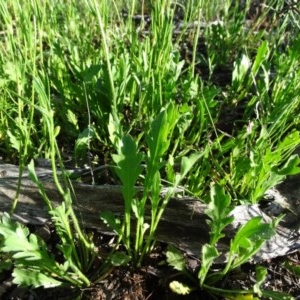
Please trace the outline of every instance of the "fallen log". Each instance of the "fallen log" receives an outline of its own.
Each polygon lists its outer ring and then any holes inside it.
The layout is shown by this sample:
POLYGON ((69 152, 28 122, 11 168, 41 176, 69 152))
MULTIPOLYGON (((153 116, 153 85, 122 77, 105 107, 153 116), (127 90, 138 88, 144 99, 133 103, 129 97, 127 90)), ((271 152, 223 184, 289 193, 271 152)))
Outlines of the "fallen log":
MULTIPOLYGON (((209 239, 209 228, 207 224, 207 218, 204 212, 207 206, 198 200, 181 196, 171 199, 160 222, 156 235, 158 241, 169 243, 174 245, 188 254, 195 256, 199 256, 201 248, 209 239)), ((73 187, 75 191, 74 210, 85 228, 92 228, 106 234, 113 234, 100 218, 100 212, 108 210, 121 217, 124 210, 121 187, 112 185, 91 185, 74 182, 73 187)), ((300 248, 300 237, 298 232, 299 214, 287 210, 285 217, 277 227, 276 234, 272 239, 265 243, 261 250, 252 260, 259 261, 285 255, 295 251, 300 248)), ((23 175, 20 194, 18 200, 18 204, 13 216, 17 220, 26 224, 42 225, 49 222, 50 218, 45 204, 36 186, 29 178, 26 170, 23 175)), ((219 250, 226 254, 229 242, 239 227, 250 219, 256 216, 261 216, 265 222, 271 222, 273 217, 265 213, 257 203, 253 205, 239 205, 233 210, 234 222, 225 229, 226 237, 218 243, 219 250)), ((0 174, 4 175, 0 179, 0 213, 9 212, 16 193, 18 174, 18 167, 13 165, 0 164, 0 174)), ((43 185, 47 194, 54 206, 60 205, 62 199, 54 183, 46 180, 43 185)), ((295 201, 299 191, 289 194, 275 189, 273 193, 279 193, 280 197, 284 197, 288 200, 295 201)), ((35 168, 39 177, 51 174, 51 170, 44 168, 35 168)), ((291 190, 293 185, 283 184, 283 191, 291 190)), ((147 219, 150 215, 150 209, 147 210, 147 219)))

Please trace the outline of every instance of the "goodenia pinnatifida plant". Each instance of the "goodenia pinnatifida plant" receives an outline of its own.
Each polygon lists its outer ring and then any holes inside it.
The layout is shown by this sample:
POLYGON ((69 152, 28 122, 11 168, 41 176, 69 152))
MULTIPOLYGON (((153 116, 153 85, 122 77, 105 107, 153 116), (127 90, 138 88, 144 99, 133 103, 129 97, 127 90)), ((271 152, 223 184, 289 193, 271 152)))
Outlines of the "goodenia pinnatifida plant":
POLYGON ((93 242, 82 229, 73 209, 73 201, 72 186, 64 170, 58 147, 56 138, 59 132, 59 127, 55 127, 54 122, 54 113, 51 107, 49 99, 48 81, 46 76, 43 81, 41 78, 34 78, 33 84, 38 96, 38 104, 34 108, 43 114, 43 121, 47 130, 49 141, 51 164, 54 183, 62 197, 62 201, 61 205, 54 207, 46 192, 42 183, 36 175, 33 160, 28 166, 29 174, 31 179, 38 187, 40 193, 47 207, 55 228, 60 240, 57 246, 57 250, 63 257, 65 263, 59 264, 52 255, 48 252, 46 244, 38 237, 34 234, 30 234, 27 228, 11 220, 8 215, 4 215, 0 224, 1 244, 1 250, 11 258, 13 269, 14 282, 21 285, 45 286, 46 287, 67 284, 81 287, 90 285, 90 281, 85 274, 89 271, 96 256, 93 242), (60 164, 61 175, 58 175, 57 164, 57 160, 60 164), (36 275, 30 281, 27 277, 29 273, 36 275), (14 242, 14 240, 22 241, 22 243, 14 242))
POLYGON ((182 160, 180 173, 174 177, 174 181, 163 197, 161 194, 163 188, 160 173, 162 168, 165 164, 163 160, 164 156, 168 149, 172 138, 172 134, 178 118, 178 112, 174 104, 171 103, 159 113, 155 119, 150 123, 150 127, 145 137, 149 151, 145 154, 139 151, 136 143, 130 135, 123 135, 119 137, 116 133, 121 131, 119 129, 111 127, 110 131, 117 153, 112 156, 116 166, 115 170, 121 181, 124 201, 124 217, 123 221, 115 217, 111 212, 105 212, 101 213, 101 217, 119 236, 126 248, 129 256, 136 265, 140 265, 145 255, 150 252, 154 244, 156 230, 165 209, 171 197, 176 191, 177 187, 199 158, 201 154, 195 154, 188 157, 183 157, 182 160), (139 179, 143 184, 143 191, 137 195, 136 183, 139 179), (147 211, 150 211, 150 221, 146 220, 147 211), (131 225, 133 224, 132 217, 135 219, 135 228, 131 225), (143 161, 145 165, 143 169, 142 165, 143 161))
MULTIPOLYGON (((261 248, 265 241, 269 240, 275 233, 275 228, 280 219, 278 219, 271 223, 263 223, 261 217, 254 217, 240 227, 231 240, 227 260, 223 269, 217 272, 212 271, 212 267, 217 258, 221 255, 217 247, 218 241, 224 237, 223 229, 233 222, 233 218, 230 214, 233 208, 230 196, 225 193, 224 188, 215 184, 211 189, 210 202, 205 212, 208 217, 208 223, 210 230, 210 242, 202 246, 201 253, 201 266, 198 272, 198 285, 210 293, 227 297, 235 297, 249 294, 253 296, 255 294, 263 295, 268 295, 269 291, 265 291, 260 287, 266 276, 266 272, 264 268, 258 266, 256 274, 257 276, 257 281, 252 290, 247 290, 243 291, 237 290, 228 290, 219 288, 214 286, 231 271, 237 268, 252 258, 261 248)), ((180 294, 187 294, 197 287, 196 280, 187 270, 184 257, 180 251, 173 247, 169 247, 167 254, 167 262, 177 270, 183 273, 194 284, 190 286, 177 281, 171 282, 170 286, 173 291, 180 294)), ((274 293, 273 296, 287 296, 286 294, 280 293, 274 293)))
MULTIPOLYGON (((22 286, 31 286, 35 288, 42 286, 45 288, 68 285, 81 287, 90 285, 89 279, 85 276, 72 258, 72 246, 66 242, 60 245, 59 250, 65 258, 65 262, 61 263, 56 260, 53 254, 49 253, 46 243, 38 236, 29 232, 29 229, 17 222, 13 221, 6 212, 2 217, 0 223, 0 248, 2 255, 5 259, 1 261, 0 266, 1 269, 3 263, 7 264, 9 261, 9 268, 13 267, 12 277, 15 284, 22 286)), ((59 216, 62 217, 62 221, 68 222, 65 212, 59 216)))

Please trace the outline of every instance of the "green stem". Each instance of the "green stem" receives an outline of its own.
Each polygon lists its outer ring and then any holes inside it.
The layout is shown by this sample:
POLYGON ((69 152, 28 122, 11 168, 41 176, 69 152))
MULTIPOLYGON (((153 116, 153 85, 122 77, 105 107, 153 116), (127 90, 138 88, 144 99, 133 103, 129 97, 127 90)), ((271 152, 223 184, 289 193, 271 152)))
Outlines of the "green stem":
POLYGON ((104 49, 104 53, 109 79, 111 96, 112 100, 112 114, 114 118, 115 122, 116 121, 118 120, 117 113, 117 106, 115 89, 114 82, 114 78, 112 73, 112 69, 109 56, 109 50, 107 42, 107 38, 105 32, 101 15, 99 11, 99 8, 96 2, 96 0, 94 0, 94 4, 98 21, 101 36, 104 49))
POLYGON ((254 291, 252 290, 227 290, 210 286, 210 285, 203 284, 202 286, 204 290, 205 289, 221 296, 224 296, 224 294, 228 295, 237 294, 241 295, 250 294, 254 294, 254 291))
POLYGON ((16 194, 14 198, 10 213, 13 214, 16 208, 18 202, 18 198, 20 194, 21 188, 22 175, 24 170, 24 163, 22 157, 21 158, 19 164, 19 173, 17 185, 16 192, 16 194))

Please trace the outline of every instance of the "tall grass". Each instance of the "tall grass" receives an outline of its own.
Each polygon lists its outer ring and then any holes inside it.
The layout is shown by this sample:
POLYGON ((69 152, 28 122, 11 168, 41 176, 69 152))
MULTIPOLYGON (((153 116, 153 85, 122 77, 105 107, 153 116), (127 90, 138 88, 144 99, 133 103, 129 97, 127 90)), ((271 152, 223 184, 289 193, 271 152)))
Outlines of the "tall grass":
MULTIPOLYGON (((192 149, 202 149, 207 152, 213 166, 206 162, 199 163, 202 167, 200 182, 209 176, 220 182, 230 178, 227 184, 231 186, 232 174, 228 176, 224 173, 226 162, 223 152, 228 152, 228 140, 221 131, 223 127, 217 125, 232 116, 225 116, 223 108, 230 105, 229 112, 244 103, 244 112, 228 127, 237 128, 230 139, 235 139, 251 125, 254 131, 246 137, 250 144, 259 137, 261 128, 265 128, 271 137, 275 133, 274 141, 264 147, 274 146, 295 125, 294 111, 298 106, 297 61, 297 30, 291 40, 289 31, 294 23, 295 11, 289 10, 284 14, 280 13, 284 7, 283 1, 272 1, 251 23, 247 18, 252 8, 249 0, 242 5, 237 2, 227 1, 222 4, 203 1, 163 1, 158 3, 130 1, 124 5, 120 2, 86 0, 76 2, 69 0, 63 4, 58 1, 46 1, 45 5, 25 1, 23 5, 1 1, 1 108, 1 151, 10 159, 14 157, 23 164, 33 157, 49 156, 49 144, 40 113, 35 110, 36 97, 32 82, 34 77, 47 75, 50 83, 51 105, 54 112, 55 123, 61 127, 60 144, 70 151, 75 147, 77 137, 84 135, 88 128, 92 132, 90 148, 96 154, 110 146, 107 127, 110 113, 129 132, 143 140, 143 132, 147 127, 147 123, 170 101, 176 103, 180 111, 178 126, 170 152, 174 156, 182 155, 192 149), (189 65, 184 59, 181 45, 190 43, 189 65), (263 25, 276 20, 276 26, 268 31, 263 25), (181 32, 174 38, 173 32, 177 30, 179 21, 181 32), (198 23, 189 29, 192 21, 198 23), (120 9, 125 7, 126 15, 120 9), (225 82, 217 76, 225 77, 225 82), (182 21, 177 20, 181 13, 182 21), (139 13, 140 19, 134 18, 139 13), (261 38, 266 40, 262 45, 261 38), (234 77, 232 82, 230 72, 234 77)), ((191 187, 198 185, 191 180, 191 187)), ((200 195, 205 191, 195 190, 200 195)))

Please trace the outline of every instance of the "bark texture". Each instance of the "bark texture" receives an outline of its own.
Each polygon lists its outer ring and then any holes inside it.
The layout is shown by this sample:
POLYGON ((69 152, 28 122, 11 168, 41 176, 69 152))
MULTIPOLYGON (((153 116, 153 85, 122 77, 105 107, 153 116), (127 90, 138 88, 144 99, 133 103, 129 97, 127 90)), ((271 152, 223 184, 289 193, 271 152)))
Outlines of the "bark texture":
MULTIPOLYGON (((191 255, 199 256, 202 245, 209 241, 209 229, 207 223, 207 218, 204 212, 207 206, 199 201, 191 198, 178 197, 171 199, 161 220, 156 236, 157 240, 172 244, 191 255)), ((99 216, 101 211, 109 210, 121 217, 124 209, 121 190, 121 186, 104 185, 100 186, 90 185, 74 182, 73 185, 76 195, 74 206, 76 213, 86 228, 93 228, 104 233, 111 233, 105 224, 101 221, 99 216)), ((286 210, 286 215, 277 228, 276 236, 266 243, 258 254, 254 257, 254 261, 259 261, 285 255, 300 248, 300 240, 298 231, 299 223, 299 215, 297 209, 292 209, 294 211, 286 210)), ((46 206, 36 186, 30 179, 26 170, 23 176, 17 207, 13 217, 20 222, 41 225, 51 221, 46 206)), ((265 222, 271 222, 273 217, 265 213, 258 204, 237 206, 232 213, 235 221, 225 229, 226 237, 219 242, 218 247, 224 254, 223 259, 229 244, 230 239, 235 233, 239 226, 255 216, 261 216, 265 222)), ((9 212, 16 192, 18 171, 18 167, 13 165, 1 164, 0 169, 1 176, 0 181, 0 213, 9 212)), ((270 193, 275 197, 282 197, 287 202, 293 202, 293 208, 298 208, 298 203, 300 192, 294 185, 298 185, 299 176, 290 180, 270 193)), ((56 188, 54 183, 48 180, 42 179, 45 191, 55 207, 60 204, 62 199, 56 188)), ((37 168, 38 175, 42 178, 47 174, 51 174, 50 170, 42 168, 37 168)), ((150 218, 150 207, 147 211, 147 218, 150 218)))

